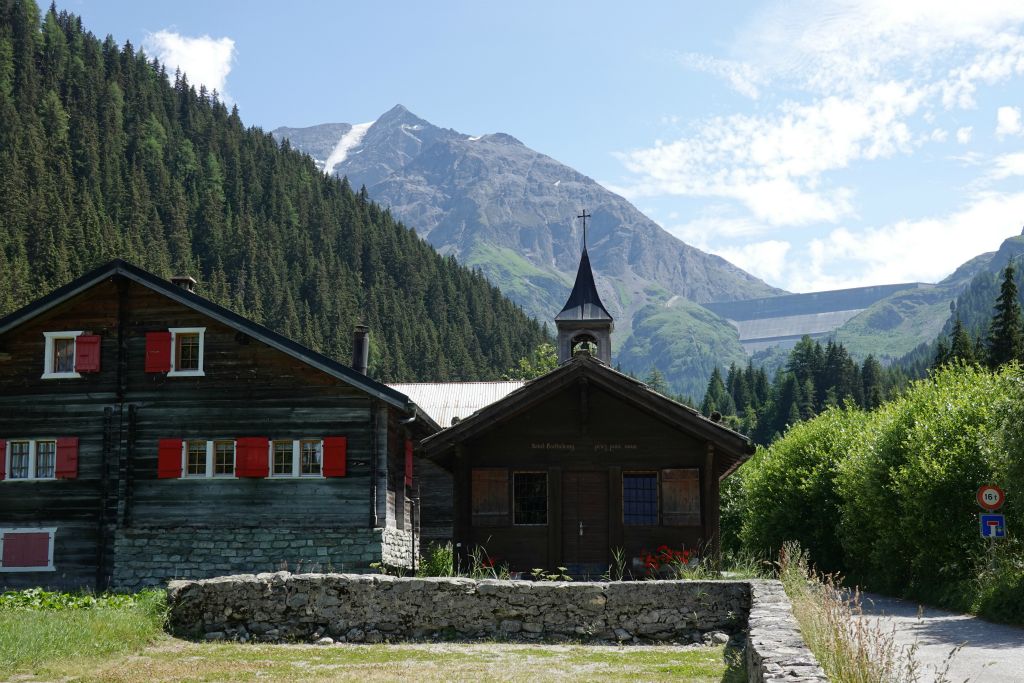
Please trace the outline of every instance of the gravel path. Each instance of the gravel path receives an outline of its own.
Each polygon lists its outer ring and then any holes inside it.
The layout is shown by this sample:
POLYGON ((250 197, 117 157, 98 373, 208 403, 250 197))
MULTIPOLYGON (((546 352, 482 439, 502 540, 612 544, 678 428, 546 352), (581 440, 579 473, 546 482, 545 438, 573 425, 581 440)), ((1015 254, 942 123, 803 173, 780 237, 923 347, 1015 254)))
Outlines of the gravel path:
POLYGON ((974 683, 1024 683, 1024 628, 994 624, 975 617, 931 608, 920 608, 915 602, 866 593, 863 598, 864 618, 879 622, 883 629, 890 631, 895 627, 897 640, 904 645, 918 644, 917 659, 924 665, 924 681, 946 680, 956 683, 967 681, 974 683), (945 668, 951 651, 960 644, 965 644, 948 662, 948 670, 943 680, 935 674, 945 668))

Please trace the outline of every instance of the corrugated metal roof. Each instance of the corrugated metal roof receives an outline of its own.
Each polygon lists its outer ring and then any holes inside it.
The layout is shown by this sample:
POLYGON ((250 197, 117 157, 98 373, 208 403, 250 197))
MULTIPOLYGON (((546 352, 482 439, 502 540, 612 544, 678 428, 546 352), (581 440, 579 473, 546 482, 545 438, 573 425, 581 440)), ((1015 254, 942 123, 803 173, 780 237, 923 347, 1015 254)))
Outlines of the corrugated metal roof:
POLYGON ((484 407, 499 400, 525 385, 526 381, 494 381, 488 382, 405 383, 389 384, 390 388, 406 395, 443 428, 451 426, 452 417, 465 418, 484 407))

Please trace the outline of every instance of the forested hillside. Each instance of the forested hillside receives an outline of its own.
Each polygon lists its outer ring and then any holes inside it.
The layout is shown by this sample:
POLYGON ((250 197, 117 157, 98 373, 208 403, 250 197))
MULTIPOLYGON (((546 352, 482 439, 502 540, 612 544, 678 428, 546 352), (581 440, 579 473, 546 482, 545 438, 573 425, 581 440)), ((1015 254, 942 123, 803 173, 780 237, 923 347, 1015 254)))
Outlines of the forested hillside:
POLYGON ((236 108, 229 111, 213 92, 194 88, 180 75, 171 85, 163 68, 127 43, 120 48, 111 37, 101 42, 72 14, 40 11, 31 0, 0 0, 0 269, 5 285, 0 291, 1 316, 111 258, 121 257, 164 276, 183 271, 199 279, 199 293, 344 362, 348 357, 352 325, 366 321, 375 335, 370 371, 383 380, 482 379, 496 377, 544 340, 544 331, 479 274, 441 256, 383 210, 340 180, 325 177, 308 157, 276 143, 268 133, 244 126, 236 108))

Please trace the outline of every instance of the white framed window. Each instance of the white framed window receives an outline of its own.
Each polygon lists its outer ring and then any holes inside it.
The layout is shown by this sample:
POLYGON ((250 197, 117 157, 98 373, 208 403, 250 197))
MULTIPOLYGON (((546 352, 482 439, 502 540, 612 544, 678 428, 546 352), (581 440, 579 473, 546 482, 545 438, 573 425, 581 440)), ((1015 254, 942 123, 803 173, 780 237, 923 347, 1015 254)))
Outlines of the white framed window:
POLYGON ((228 439, 207 440, 199 439, 190 439, 182 441, 182 478, 235 478, 236 441, 228 439))
POLYGON ((271 452, 270 473, 270 477, 286 477, 290 478, 296 476, 298 469, 298 441, 286 440, 273 440, 270 447, 271 452))
POLYGON ((0 528, 0 572, 32 572, 55 571, 53 560, 54 540, 57 527, 42 528, 28 527, 26 528, 0 528))
POLYGON ((205 327, 191 327, 189 328, 168 328, 171 335, 171 354, 169 376, 187 377, 192 376, 204 376, 204 349, 205 327))
POLYGON ((46 439, 8 439, 3 454, 6 476, 0 483, 20 481, 51 480, 56 479, 56 438, 46 439))
POLYGON ((60 332, 44 332, 45 343, 44 368, 42 379, 81 378, 80 374, 75 371, 75 348, 76 338, 84 333, 83 331, 64 331, 60 332))
POLYGON ((270 467, 270 478, 323 477, 323 441, 319 439, 298 439, 296 440, 271 440, 269 449, 270 467))

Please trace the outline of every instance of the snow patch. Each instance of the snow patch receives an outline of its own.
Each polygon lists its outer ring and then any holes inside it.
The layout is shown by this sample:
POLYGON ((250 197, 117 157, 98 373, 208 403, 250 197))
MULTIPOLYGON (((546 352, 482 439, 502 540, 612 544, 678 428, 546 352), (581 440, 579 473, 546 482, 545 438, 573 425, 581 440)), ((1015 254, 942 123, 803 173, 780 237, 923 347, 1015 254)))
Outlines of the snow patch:
POLYGON ((344 161, 350 150, 356 147, 360 144, 368 129, 375 123, 372 121, 366 123, 356 124, 352 126, 350 130, 343 135, 324 163, 324 173, 328 175, 332 175, 336 166, 344 161))
POLYGON ((468 141, 478 141, 484 136, 481 135, 477 136, 470 136, 468 137, 468 141))
POLYGON ((556 180, 558 181, 555 181, 554 186, 557 187, 559 186, 561 181, 560 180, 556 180))

